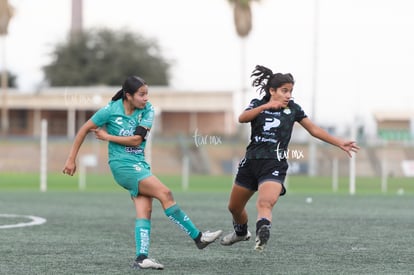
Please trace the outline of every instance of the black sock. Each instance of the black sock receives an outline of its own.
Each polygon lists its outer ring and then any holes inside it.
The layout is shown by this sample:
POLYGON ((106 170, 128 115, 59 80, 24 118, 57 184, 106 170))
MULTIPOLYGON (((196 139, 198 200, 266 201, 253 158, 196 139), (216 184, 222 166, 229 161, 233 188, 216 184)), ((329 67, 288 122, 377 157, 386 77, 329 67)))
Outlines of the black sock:
POLYGON ((147 255, 141 254, 137 256, 136 261, 141 261, 148 258, 147 255))
POLYGON ((247 223, 243 224, 236 224, 233 220, 233 226, 237 236, 245 236, 247 234, 248 228, 248 227, 247 223))
POLYGON ((197 243, 199 243, 201 240, 202 232, 200 232, 196 238, 193 240, 197 243))
POLYGON ((259 229, 264 225, 266 225, 271 226, 271 222, 267 219, 265 218, 261 218, 263 219, 258 220, 256 224, 256 236, 257 234, 259 229))

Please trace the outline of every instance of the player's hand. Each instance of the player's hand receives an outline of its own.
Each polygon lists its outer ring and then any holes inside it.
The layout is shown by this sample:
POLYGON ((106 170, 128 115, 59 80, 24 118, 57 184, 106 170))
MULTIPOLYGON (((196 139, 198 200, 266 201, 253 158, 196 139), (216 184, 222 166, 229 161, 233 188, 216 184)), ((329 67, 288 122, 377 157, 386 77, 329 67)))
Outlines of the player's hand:
POLYGON ((347 153, 349 157, 352 157, 351 152, 357 153, 360 148, 356 143, 355 141, 344 141, 339 147, 347 153))
POLYGON ((62 174, 66 174, 72 176, 75 174, 76 170, 76 163, 73 161, 68 159, 66 162, 62 172, 64 173, 62 174))
POLYGON ((265 104, 265 108, 266 110, 273 109, 279 109, 285 107, 283 103, 279 101, 274 100, 270 100, 265 104))
POLYGON ((95 129, 90 130, 95 134, 95 136, 96 138, 100 140, 104 140, 104 141, 108 139, 108 134, 105 129, 99 128, 95 129))

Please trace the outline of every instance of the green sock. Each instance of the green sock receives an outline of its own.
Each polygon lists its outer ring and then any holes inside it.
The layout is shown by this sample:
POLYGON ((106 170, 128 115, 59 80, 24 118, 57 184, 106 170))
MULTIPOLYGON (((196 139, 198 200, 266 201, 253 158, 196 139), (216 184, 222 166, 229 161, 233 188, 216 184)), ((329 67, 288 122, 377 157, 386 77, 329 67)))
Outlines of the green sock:
POLYGON ((137 257, 141 255, 149 256, 148 255, 150 243, 150 238, 151 224, 150 220, 146 219, 136 219, 135 226, 135 233, 136 251, 136 255, 137 257))
POLYGON ((164 210, 166 216, 172 221, 176 224, 187 234, 193 239, 195 239, 199 236, 200 232, 196 227, 191 220, 181 209, 177 204, 176 204, 164 210))

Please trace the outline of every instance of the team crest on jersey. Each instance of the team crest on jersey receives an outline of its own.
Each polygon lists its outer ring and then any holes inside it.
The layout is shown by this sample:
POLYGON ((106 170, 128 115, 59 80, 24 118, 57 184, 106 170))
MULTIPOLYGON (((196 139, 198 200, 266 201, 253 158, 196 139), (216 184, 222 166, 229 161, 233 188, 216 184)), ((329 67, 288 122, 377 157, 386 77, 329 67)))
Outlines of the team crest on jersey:
POLYGON ((128 123, 130 126, 134 127, 136 124, 134 120, 129 120, 128 123))
POLYGON ((283 113, 287 114, 287 115, 291 114, 291 112, 290 108, 285 108, 283 111, 283 113))
POLYGON ((142 114, 140 113, 137 117, 137 121, 140 122, 142 119, 142 114))

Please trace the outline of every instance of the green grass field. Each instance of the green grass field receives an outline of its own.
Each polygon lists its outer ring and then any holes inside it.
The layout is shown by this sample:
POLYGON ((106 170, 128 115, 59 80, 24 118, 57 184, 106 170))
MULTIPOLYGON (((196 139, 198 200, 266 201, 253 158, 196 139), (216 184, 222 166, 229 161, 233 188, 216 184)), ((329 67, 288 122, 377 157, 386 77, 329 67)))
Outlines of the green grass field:
MULTIPOLYGON (((332 193, 332 178, 326 177, 289 176, 287 182, 289 192, 310 193, 332 193)), ((0 191, 34 191, 39 190, 40 175, 35 173, 31 174, 4 173, 0 173, 0 191)), ((212 176, 198 175, 192 175, 189 180, 190 184, 188 191, 198 191, 227 192, 230 190, 233 180, 231 175, 212 176)), ((114 181, 110 174, 95 174, 91 173, 86 176, 87 186, 85 191, 120 191, 119 187, 114 181)), ((48 190, 53 191, 74 191, 78 190, 78 174, 72 177, 61 175, 63 174, 50 173, 48 176, 48 190)), ((387 190, 386 194, 396 194, 402 191, 405 194, 414 194, 414 178, 388 178, 387 183, 387 190)), ((381 194, 381 178, 358 177, 356 180, 356 194, 381 194)), ((160 175, 159 178, 174 191, 182 191, 180 175, 160 175)), ((345 194, 349 193, 349 178, 339 178, 338 183, 339 187, 337 193, 341 194, 345 194)))
MULTIPOLYGON (((273 224, 270 241, 264 252, 260 253, 253 250, 254 240, 225 247, 216 242, 201 252, 181 230, 166 218, 158 202, 154 202, 150 256, 164 264, 165 271, 136 271, 129 269, 134 257, 134 211, 128 193, 117 186, 109 175, 88 175, 86 191, 77 191, 77 178, 50 174, 48 181, 48 192, 39 192, 39 175, 25 175, 1 174, 0 179, 0 226, 29 221, 23 217, 12 218, 1 216, 3 214, 31 215, 47 219, 46 223, 29 227, 0 229, 0 274, 132 274, 136 273, 191 274, 414 274, 414 183, 404 179, 390 179, 387 194, 381 194, 379 179, 357 179, 357 194, 348 196, 347 179, 340 179, 338 193, 331 192, 330 179, 322 178, 290 177, 288 183, 288 194, 280 199, 273 212, 273 224), (307 197, 313 197, 313 203, 306 203, 307 197), (401 189, 405 190, 403 196, 396 193, 401 189)), ((160 176, 162 180, 173 189, 176 200, 201 230, 223 229, 225 233, 232 231, 231 218, 226 208, 232 178, 228 176, 207 177, 203 176, 190 177, 190 190, 183 192, 180 185, 180 176, 160 176)), ((250 230, 254 232, 255 208, 254 197, 248 206, 250 230)))

